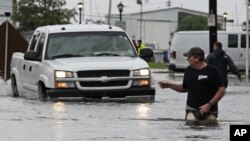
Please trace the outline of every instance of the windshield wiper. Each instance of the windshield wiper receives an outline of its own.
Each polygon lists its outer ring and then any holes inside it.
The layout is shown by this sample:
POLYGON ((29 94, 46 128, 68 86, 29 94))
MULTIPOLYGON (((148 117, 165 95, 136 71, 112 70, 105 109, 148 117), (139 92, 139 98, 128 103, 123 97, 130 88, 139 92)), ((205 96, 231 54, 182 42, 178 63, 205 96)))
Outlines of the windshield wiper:
POLYGON ((75 57, 82 57, 82 55, 74 54, 62 54, 60 55, 56 55, 51 57, 52 59, 61 58, 75 57))
POLYGON ((98 53, 94 53, 88 55, 90 56, 120 56, 120 54, 112 53, 105 52, 102 52, 98 53))

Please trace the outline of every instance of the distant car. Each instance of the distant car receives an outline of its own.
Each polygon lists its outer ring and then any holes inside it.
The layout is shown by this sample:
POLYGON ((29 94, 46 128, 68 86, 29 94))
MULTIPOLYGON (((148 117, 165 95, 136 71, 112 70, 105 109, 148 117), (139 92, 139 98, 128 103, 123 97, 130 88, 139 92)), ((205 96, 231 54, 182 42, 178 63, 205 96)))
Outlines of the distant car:
POLYGON ((33 33, 33 31, 24 31, 26 32, 22 32, 20 33, 24 39, 28 42, 31 40, 33 33))

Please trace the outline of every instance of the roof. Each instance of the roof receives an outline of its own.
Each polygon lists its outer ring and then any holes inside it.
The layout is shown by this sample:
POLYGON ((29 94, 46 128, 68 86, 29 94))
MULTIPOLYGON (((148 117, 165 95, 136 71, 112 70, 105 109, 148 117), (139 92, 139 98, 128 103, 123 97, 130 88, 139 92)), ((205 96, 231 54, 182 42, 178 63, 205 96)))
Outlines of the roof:
MULTIPOLYGON (((183 10, 188 12, 192 12, 204 14, 208 14, 209 13, 194 10, 190 9, 183 8, 181 7, 171 7, 169 8, 163 8, 159 9, 149 10, 145 11, 144 9, 143 13, 145 13, 157 12, 166 11, 179 10, 183 10)), ((140 12, 139 12, 130 13, 133 15, 134 14, 140 14, 140 12)))
MULTIPOLYGON (((156 8, 152 9, 144 10, 142 12, 143 14, 148 13, 158 12, 167 11, 172 11, 174 10, 183 11, 197 13, 206 15, 204 14, 209 14, 206 12, 199 11, 191 9, 190 9, 179 7, 169 7, 171 8, 166 8, 154 9, 156 8)), ((136 15, 141 13, 137 11, 135 12, 130 12, 126 14, 122 14, 125 15, 136 15)), ((216 15, 219 17, 224 17, 221 15, 216 15)))
POLYGON ((71 32, 88 31, 86 32, 91 31, 124 31, 120 28, 115 26, 104 25, 90 24, 69 24, 65 25, 52 25, 39 27, 36 29, 42 30, 46 30, 50 32, 50 33, 67 32, 71 32))

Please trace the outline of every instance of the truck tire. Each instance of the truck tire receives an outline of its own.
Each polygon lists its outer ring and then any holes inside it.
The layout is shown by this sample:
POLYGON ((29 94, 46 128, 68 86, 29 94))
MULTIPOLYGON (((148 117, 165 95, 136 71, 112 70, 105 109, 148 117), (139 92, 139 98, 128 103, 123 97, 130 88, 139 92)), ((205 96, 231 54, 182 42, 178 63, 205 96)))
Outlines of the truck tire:
POLYGON ((17 86, 16 79, 14 75, 11 75, 11 85, 13 96, 14 97, 19 97, 19 94, 17 86))
POLYGON ((44 101, 48 100, 47 99, 47 95, 45 85, 43 83, 39 82, 38 87, 38 94, 39 100, 44 101))

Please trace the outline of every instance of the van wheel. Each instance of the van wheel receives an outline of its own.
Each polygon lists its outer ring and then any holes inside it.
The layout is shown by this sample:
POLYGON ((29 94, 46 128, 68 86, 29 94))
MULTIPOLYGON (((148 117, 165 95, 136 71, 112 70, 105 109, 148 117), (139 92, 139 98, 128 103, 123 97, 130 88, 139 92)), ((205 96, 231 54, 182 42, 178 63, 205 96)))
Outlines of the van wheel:
POLYGON ((13 96, 14 97, 19 97, 19 94, 17 86, 16 80, 14 75, 11 75, 11 85, 13 96))
POLYGON ((47 99, 47 95, 45 85, 43 83, 39 82, 38 87, 38 94, 39 100, 44 101, 48 100, 47 99))

